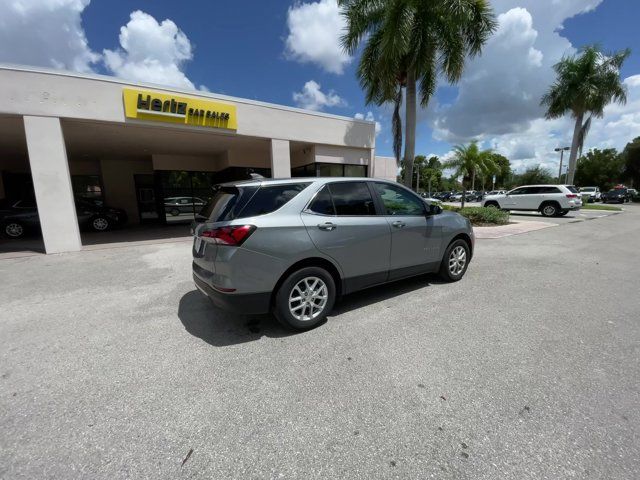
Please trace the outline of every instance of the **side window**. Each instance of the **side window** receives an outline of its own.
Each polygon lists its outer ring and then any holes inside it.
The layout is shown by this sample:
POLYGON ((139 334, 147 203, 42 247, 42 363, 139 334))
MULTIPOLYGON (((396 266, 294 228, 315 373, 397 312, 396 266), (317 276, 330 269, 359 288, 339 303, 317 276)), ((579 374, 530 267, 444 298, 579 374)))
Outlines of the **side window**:
POLYGON ((423 201, 415 197, 414 195, 400 187, 395 186, 383 183, 375 183, 374 186, 381 198, 384 206, 386 215, 423 216, 425 213, 425 205, 423 201))
POLYGON ((518 188, 508 193, 511 195, 520 195, 525 194, 527 189, 525 188, 518 188))
POLYGON ((538 194, 543 193, 542 188, 540 187, 530 187, 526 188, 524 193, 527 194, 531 195, 532 194, 538 194))
POLYGON ((336 214, 340 216, 367 216, 376 214, 375 209, 374 202, 366 183, 362 182, 336 182, 329 185, 329 189, 335 208, 336 214))
POLYGON ((273 212, 283 206, 297 195, 309 185, 308 183, 302 183, 300 184, 284 184, 269 186, 263 186, 255 193, 248 203, 237 216, 236 218, 244 218, 261 215, 273 212))
POLYGON ((336 215, 335 210, 329 189, 326 184, 317 194, 309 206, 308 210, 318 214, 325 215, 329 215, 333 216, 336 215))
POLYGON ((540 187, 540 192, 538 193, 547 194, 561 193, 559 189, 556 187, 540 187))

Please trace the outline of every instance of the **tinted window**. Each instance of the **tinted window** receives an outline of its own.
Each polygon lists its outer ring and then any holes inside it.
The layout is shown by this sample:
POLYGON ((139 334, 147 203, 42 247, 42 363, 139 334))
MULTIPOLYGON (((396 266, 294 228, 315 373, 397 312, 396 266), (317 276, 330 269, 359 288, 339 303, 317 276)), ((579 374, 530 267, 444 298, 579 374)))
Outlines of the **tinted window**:
POLYGON ((414 195, 402 188, 388 184, 378 183, 374 183, 375 187, 382 199, 386 215, 417 215, 422 216, 425 212, 425 206, 423 201, 415 197, 414 195))
POLYGON ((18 208, 33 209, 37 208, 35 200, 29 199, 27 200, 23 200, 19 201, 14 204, 15 208, 18 208))
POLYGON ((511 195, 521 195, 526 193, 528 189, 524 188, 518 188, 508 193, 511 195))
POLYGON ((340 182, 338 183, 332 183, 329 187, 337 215, 353 216, 376 215, 373 199, 367 186, 364 182, 340 182))
POLYGON ((567 185, 565 186, 570 192, 575 193, 579 193, 575 186, 571 185, 567 185))
POLYGON ((247 187, 233 187, 222 187, 218 189, 211 200, 203 209, 200 215, 206 217, 210 222, 214 222, 230 220, 236 217, 249 200, 259 188, 255 186, 247 187))
POLYGON ((301 184, 284 184, 261 187, 249 201, 246 205, 235 218, 245 218, 270 213, 280 208, 293 198, 300 192, 310 184, 303 183, 301 184))
POLYGON ((326 215, 335 215, 335 211, 330 192, 329 191, 328 186, 324 186, 316 195, 309 207, 309 210, 315 213, 326 215))
POLYGON ((539 187, 539 191, 538 193, 548 194, 557 193, 561 193, 559 189, 556 187, 548 186, 550 187, 539 187))

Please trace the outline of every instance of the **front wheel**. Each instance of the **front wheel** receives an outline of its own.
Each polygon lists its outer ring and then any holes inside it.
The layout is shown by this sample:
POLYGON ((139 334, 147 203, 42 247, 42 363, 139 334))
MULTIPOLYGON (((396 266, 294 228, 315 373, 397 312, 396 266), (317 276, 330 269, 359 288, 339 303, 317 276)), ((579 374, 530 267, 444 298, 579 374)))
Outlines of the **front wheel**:
POLYGON ((110 224, 109 220, 105 217, 101 216, 97 216, 92 219, 90 225, 92 229, 93 230, 99 232, 105 231, 109 229, 110 228, 110 224))
POLYGON ((496 202, 486 202, 485 205, 486 208, 494 208, 498 209, 499 208, 499 204, 496 202))
POLYGON ((323 322, 332 309, 336 298, 336 288, 332 275, 324 269, 319 267, 305 267, 291 274, 281 285, 276 295, 274 313, 279 322, 285 326, 298 330, 307 330, 315 327, 323 322))
POLYGON ((25 233, 25 229, 23 225, 19 222, 14 221, 10 221, 4 225, 4 234, 10 238, 15 238, 15 239, 23 237, 25 233))
POLYGON ((459 239, 451 243, 446 250, 442 260, 439 273, 440 277, 447 281, 454 282, 460 280, 464 275, 467 269, 470 256, 470 248, 466 241, 459 239))

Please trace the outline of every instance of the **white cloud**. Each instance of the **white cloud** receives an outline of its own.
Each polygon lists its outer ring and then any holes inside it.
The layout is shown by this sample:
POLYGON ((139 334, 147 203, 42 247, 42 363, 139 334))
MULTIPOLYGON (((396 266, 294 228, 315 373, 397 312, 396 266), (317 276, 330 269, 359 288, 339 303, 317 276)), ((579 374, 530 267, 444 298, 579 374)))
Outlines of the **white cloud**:
POLYGON ((288 9, 287 24, 289 33, 285 43, 285 55, 289 58, 304 63, 313 63, 318 65, 328 72, 342 74, 345 66, 351 61, 351 57, 344 52, 340 44, 340 38, 346 26, 345 20, 341 15, 336 0, 319 0, 318 2, 306 3, 298 3, 288 9))
MULTIPOLYGON (((538 163, 557 172, 559 157, 554 148, 570 144, 573 131, 573 119, 569 117, 548 121, 544 119, 544 109, 539 105, 542 95, 554 81, 555 74, 552 68, 564 55, 574 53, 577 49, 562 34, 562 25, 568 18, 595 9, 603 0, 519 0, 516 8, 514 0, 494 0, 493 5, 498 14, 499 28, 484 48, 482 56, 471 61, 459 85, 458 96, 451 105, 441 105, 432 111, 431 118, 435 139, 457 143, 477 139, 511 159, 513 168, 520 170, 538 163)), ((594 119, 585 148, 622 147, 635 136, 640 135, 640 75, 625 79, 629 92, 629 101, 626 106, 610 105, 605 111, 605 119, 594 119)))
POLYGON ((305 109, 318 111, 323 109, 326 107, 334 107, 345 106, 346 102, 337 94, 332 90, 326 93, 321 91, 321 85, 312 80, 306 82, 301 92, 293 92, 293 99, 297 106, 305 109))
POLYGON ((82 72, 89 72, 100 57, 89 48, 80 16, 91 0, 0 0, 0 61, 4 62, 65 69, 82 72))
POLYGON ((382 129, 381 123, 375 119, 375 116, 372 111, 368 111, 366 115, 361 113, 356 113, 354 116, 355 119, 370 121, 372 122, 375 121, 375 133, 376 137, 381 131, 381 127, 382 129))
POLYGON ((194 89, 195 87, 182 70, 185 62, 193 59, 193 52, 191 44, 185 33, 180 30, 172 20, 166 19, 159 23, 155 18, 144 12, 138 10, 131 13, 129 22, 121 27, 119 38, 120 48, 116 50, 103 50, 105 66, 115 75, 128 80, 148 82, 185 88, 194 89))

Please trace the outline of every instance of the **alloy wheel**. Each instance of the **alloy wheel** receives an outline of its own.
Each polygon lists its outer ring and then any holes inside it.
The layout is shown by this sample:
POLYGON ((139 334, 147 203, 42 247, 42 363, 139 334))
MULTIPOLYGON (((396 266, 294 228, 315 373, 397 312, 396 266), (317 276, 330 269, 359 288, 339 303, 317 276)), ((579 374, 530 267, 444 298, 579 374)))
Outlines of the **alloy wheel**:
POLYGON ((306 277, 299 281, 292 289, 289 296, 289 310, 292 316, 299 321, 311 321, 318 317, 323 311, 328 301, 328 289, 326 283, 319 277, 312 276, 306 277))
POLYGON ((452 275, 457 276, 461 274, 466 264, 467 258, 467 252, 463 246, 459 245, 454 248, 451 252, 449 258, 449 270, 452 275))
POLYGON ((551 216, 555 215, 556 211, 556 209, 555 207, 551 205, 548 205, 543 208, 543 212, 545 216, 551 216))
POLYGON ((5 228, 5 232, 8 236, 13 238, 17 238, 23 235, 24 231, 24 230, 23 226, 18 223, 8 223, 5 228))
POLYGON ((108 221, 105 219, 101 217, 94 219, 92 223, 93 228, 98 231, 103 231, 107 229, 109 225, 108 221))

